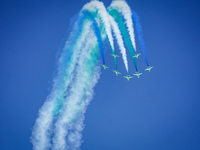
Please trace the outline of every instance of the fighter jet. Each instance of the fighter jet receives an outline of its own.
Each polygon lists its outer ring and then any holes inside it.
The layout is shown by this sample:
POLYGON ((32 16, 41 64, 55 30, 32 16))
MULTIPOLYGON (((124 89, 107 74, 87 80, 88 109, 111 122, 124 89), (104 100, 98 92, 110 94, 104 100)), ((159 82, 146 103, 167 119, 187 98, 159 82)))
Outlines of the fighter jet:
POLYGON ((136 54, 134 55, 136 56, 132 56, 138 59, 138 57, 142 54, 140 53, 136 54))
POLYGON ((124 76, 125 79, 126 77, 129 82, 129 79, 134 78, 129 75, 125 75, 127 76, 124 76))
POLYGON ((142 75, 142 73, 136 72, 136 74, 132 74, 138 77, 139 79, 140 75, 142 75))
POLYGON ((108 67, 106 65, 102 65, 104 69, 107 69, 108 67))
POLYGON ((115 54, 111 54, 114 58, 119 57, 119 56, 115 54))
POLYGON ((148 66, 146 70, 145 68, 145 71, 149 71, 150 73, 150 70, 154 67, 152 66, 153 67, 148 66))
POLYGON ((120 74, 122 74, 116 70, 114 70, 112 71, 116 73, 116 77, 117 76, 120 74))

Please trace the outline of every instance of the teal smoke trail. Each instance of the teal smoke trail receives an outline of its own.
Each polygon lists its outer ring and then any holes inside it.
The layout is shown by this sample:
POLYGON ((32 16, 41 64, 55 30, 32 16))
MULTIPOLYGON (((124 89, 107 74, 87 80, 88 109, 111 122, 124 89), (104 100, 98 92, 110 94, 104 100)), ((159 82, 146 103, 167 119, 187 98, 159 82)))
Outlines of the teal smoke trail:
POLYGON ((96 36, 98 40, 100 50, 102 58, 103 64, 105 64, 104 54, 103 43, 99 27, 98 28, 98 24, 94 18, 93 14, 87 10, 85 10, 81 12, 86 16, 84 17, 86 17, 90 18, 88 19, 92 21, 93 28, 95 32, 96 36))
POLYGON ((80 133, 83 129, 84 128, 83 123, 84 114, 88 105, 90 100, 91 100, 92 94, 91 90, 96 83, 99 77, 99 69, 97 65, 98 61, 98 48, 92 48, 90 49, 85 49, 79 61, 77 68, 76 76, 73 83, 72 83, 69 96, 68 96, 64 105, 65 108, 61 114, 55 125, 55 129, 56 131, 55 136, 53 141, 54 143, 54 149, 58 150, 71 149, 76 149, 80 146, 81 142, 81 133, 80 133), (67 137, 67 143, 65 140, 67 137))
MULTIPOLYGON (((82 45, 80 43, 82 37, 84 33, 83 31, 85 27, 88 22, 89 21, 84 18, 85 17, 80 15, 77 20, 74 26, 75 26, 75 28, 72 33, 69 39, 71 40, 67 41, 66 45, 63 50, 63 52, 59 61, 58 75, 54 82, 54 88, 56 93, 55 96, 55 102, 54 106, 55 106, 53 111, 54 115, 58 115, 62 109, 63 104, 65 100, 66 94, 67 96, 68 86, 67 86, 71 81, 69 80, 73 78, 73 74, 74 68, 76 64, 72 62, 77 61, 77 60, 80 56, 81 51, 80 50, 81 49, 77 47, 79 46, 80 48, 82 45), (83 26, 81 29, 80 26, 83 26), (75 49, 80 49, 78 50, 75 49)), ((83 39, 82 43, 84 43, 85 39, 83 39)))
MULTIPOLYGON (((112 51, 112 54, 116 54, 114 46, 114 41, 112 35, 110 22, 108 13, 107 12, 105 7, 102 2, 96 1, 91 1, 91 2, 87 4, 83 7, 83 11, 85 9, 90 11, 91 13, 95 13, 96 15, 94 16, 98 16, 100 24, 104 25, 103 26, 108 40, 112 51)), ((113 57, 115 65, 115 69, 117 70, 117 62, 115 57, 113 57)))
POLYGON ((124 39, 125 43, 127 46, 129 50, 129 52, 131 56, 134 66, 137 72, 138 72, 138 70, 136 60, 133 56, 135 56, 135 54, 134 50, 132 46, 131 39, 130 41, 129 35, 127 31, 125 24, 124 26, 124 21, 123 19, 117 10, 112 8, 113 7, 109 7, 108 11, 109 13, 115 20, 118 24, 120 30, 124 39))
POLYGON ((140 22, 140 18, 135 11, 132 10, 132 16, 136 31, 137 31, 137 34, 140 45, 143 52, 143 53, 147 66, 149 66, 148 59, 147 61, 146 49, 143 37, 143 32, 142 27, 140 22))
POLYGON ((116 9, 121 15, 122 16, 123 16, 125 26, 126 25, 132 45, 136 53, 136 46, 135 39, 133 23, 132 18, 132 13, 130 8, 125 0, 124 1, 122 0, 115 0, 114 2, 113 0, 110 6, 112 8, 116 9))

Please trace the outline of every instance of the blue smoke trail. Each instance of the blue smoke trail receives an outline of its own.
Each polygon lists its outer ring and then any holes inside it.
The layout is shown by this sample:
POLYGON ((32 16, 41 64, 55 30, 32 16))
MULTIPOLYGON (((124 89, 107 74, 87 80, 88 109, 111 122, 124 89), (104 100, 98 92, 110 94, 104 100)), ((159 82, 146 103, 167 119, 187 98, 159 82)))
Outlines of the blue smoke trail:
POLYGON ((136 12, 132 10, 132 15, 133 21, 135 26, 134 26, 136 30, 138 38, 141 48, 143 52, 143 53, 147 66, 149 66, 149 65, 146 54, 146 49, 143 37, 143 32, 142 27, 140 21, 140 19, 136 12))
POLYGON ((90 20, 92 20, 92 25, 96 35, 98 41, 101 54, 103 63, 105 65, 104 53, 103 44, 103 43, 100 31, 98 25, 98 24, 94 18, 94 17, 91 12, 87 11, 89 10, 85 10, 81 12, 86 16, 84 17, 89 17, 90 20))

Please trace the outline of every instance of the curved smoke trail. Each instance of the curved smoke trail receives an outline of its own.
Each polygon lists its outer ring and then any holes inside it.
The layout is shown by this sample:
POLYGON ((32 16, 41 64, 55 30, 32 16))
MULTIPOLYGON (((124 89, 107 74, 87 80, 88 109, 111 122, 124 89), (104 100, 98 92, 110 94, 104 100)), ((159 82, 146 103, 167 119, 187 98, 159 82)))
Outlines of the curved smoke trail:
MULTIPOLYGON (((101 18, 100 19, 104 26, 106 32, 106 36, 107 35, 110 46, 111 46, 112 54, 116 54, 114 47, 114 42, 111 30, 111 26, 109 22, 109 14, 107 12, 105 7, 103 3, 98 1, 91 1, 91 2, 87 4, 83 7, 83 11, 85 9, 90 11, 93 12, 97 11, 97 15, 101 18)), ((115 57, 114 59, 115 64, 115 68, 117 71, 117 62, 115 57)))
POLYGON ((130 39, 133 47, 136 53, 136 44, 135 40, 134 31, 132 17, 132 13, 130 8, 126 2, 124 1, 113 1, 110 6, 111 7, 114 9, 115 9, 119 10, 117 11, 122 14, 125 20, 125 22, 128 28, 130 39))
MULTIPOLYGON (((52 90, 44 104, 39 111, 39 115, 34 126, 31 138, 33 145, 33 149, 38 150, 46 150, 50 149, 59 150, 74 150, 79 149, 82 141, 82 137, 81 133, 84 127, 84 114, 93 96, 93 89, 95 85, 100 77, 100 63, 99 58, 101 54, 103 64, 105 64, 103 42, 107 37, 113 54, 116 54, 114 47, 114 42, 112 32, 113 32, 122 55, 126 70, 128 71, 128 63, 126 55, 126 50, 124 46, 124 42, 127 45, 135 67, 137 71, 136 59, 132 57, 135 55, 133 45, 134 45, 133 40, 134 37, 132 33, 132 22, 129 15, 122 10, 109 8, 108 13, 102 2, 96 1, 92 1, 86 4, 77 16, 68 40, 65 45, 60 57, 57 76, 55 77, 52 90), (122 13, 127 23, 127 30, 120 13, 122 13)), ((116 58, 114 58, 115 68, 117 71, 117 65, 116 58)))
POLYGON ((82 13, 87 17, 89 17, 89 20, 93 21, 92 22, 93 28, 95 32, 97 38, 97 42, 98 41, 101 54, 102 58, 103 64, 105 64, 104 53, 103 47, 103 43, 100 31, 98 25, 98 24, 94 18, 94 17, 91 12, 90 12, 86 10, 82 11, 82 13))

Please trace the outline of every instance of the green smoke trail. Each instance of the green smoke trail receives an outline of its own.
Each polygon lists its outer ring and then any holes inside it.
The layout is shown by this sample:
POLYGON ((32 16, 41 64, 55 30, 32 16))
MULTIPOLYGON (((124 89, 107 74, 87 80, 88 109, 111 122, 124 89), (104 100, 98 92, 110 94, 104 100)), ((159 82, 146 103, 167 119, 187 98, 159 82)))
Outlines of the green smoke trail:
POLYGON ((134 66, 137 72, 138 70, 136 60, 133 56, 135 56, 135 54, 134 50, 132 46, 131 40, 130 40, 128 32, 125 25, 124 26, 124 21, 120 14, 119 14, 118 10, 111 7, 109 7, 108 10, 108 12, 114 19, 118 24, 120 30, 124 39, 125 43, 129 50, 129 52, 131 56, 134 66))

